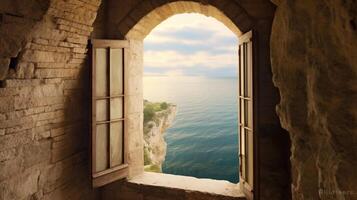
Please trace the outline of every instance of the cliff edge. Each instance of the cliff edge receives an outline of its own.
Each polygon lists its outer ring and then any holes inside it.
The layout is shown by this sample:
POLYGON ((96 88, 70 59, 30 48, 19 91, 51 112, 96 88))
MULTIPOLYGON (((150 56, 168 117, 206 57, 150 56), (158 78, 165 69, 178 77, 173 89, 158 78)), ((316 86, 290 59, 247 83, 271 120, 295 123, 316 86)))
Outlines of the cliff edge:
POLYGON ((158 172, 162 172, 162 164, 165 160, 167 145, 164 138, 164 134, 167 128, 171 126, 176 116, 177 109, 176 105, 165 103, 167 102, 157 103, 153 103, 145 100, 144 103, 144 159, 145 171, 158 172))

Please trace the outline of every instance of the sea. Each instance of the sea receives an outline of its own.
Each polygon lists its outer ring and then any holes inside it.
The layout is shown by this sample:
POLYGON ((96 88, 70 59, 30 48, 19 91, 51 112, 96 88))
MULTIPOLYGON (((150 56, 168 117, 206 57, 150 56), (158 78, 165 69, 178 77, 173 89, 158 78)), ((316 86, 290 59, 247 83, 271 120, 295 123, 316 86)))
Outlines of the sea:
POLYGON ((239 182, 238 169, 238 124, 237 113, 238 109, 237 102, 237 78, 213 78, 194 76, 144 76, 143 82, 144 98, 152 102, 163 102, 163 101, 177 105, 177 115, 171 127, 166 130, 165 136, 165 140, 167 144, 167 153, 162 167, 163 173, 179 175, 191 176, 199 178, 207 178, 219 180, 227 180, 233 183, 239 182))

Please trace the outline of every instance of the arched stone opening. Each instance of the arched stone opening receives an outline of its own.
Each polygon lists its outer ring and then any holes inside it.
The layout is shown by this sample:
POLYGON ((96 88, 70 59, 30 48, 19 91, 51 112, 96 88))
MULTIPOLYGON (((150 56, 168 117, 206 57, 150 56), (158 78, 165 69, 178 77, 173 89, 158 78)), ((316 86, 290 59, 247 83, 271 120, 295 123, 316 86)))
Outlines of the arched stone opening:
MULTIPOLYGON (((258 131, 259 143, 259 165, 256 170, 259 175, 259 180, 256 188, 259 192, 262 199, 266 198, 275 199, 290 199, 290 165, 289 161, 290 151, 290 142, 288 134, 281 128, 280 123, 275 111, 275 107, 279 100, 279 94, 272 82, 269 52, 270 52, 269 43, 271 27, 275 6, 269 1, 264 1, 252 3, 227 0, 219 1, 201 1, 196 0, 190 1, 168 1, 163 0, 159 1, 152 0, 150 1, 139 1, 135 3, 127 8, 123 8, 124 13, 119 13, 115 12, 115 8, 119 9, 120 2, 110 1, 104 8, 111 8, 109 13, 105 13, 102 20, 106 20, 106 31, 101 33, 101 38, 125 39, 130 40, 131 49, 130 80, 129 84, 133 90, 133 94, 130 98, 135 102, 142 102, 143 98, 142 89, 143 61, 143 40, 148 33, 158 24, 169 17, 176 14, 193 12, 198 13, 216 18, 228 27, 238 36, 252 29, 256 34, 256 49, 254 55, 257 67, 254 77, 257 89, 256 96, 259 101, 256 102, 258 131)), ((129 177, 134 177, 143 172, 143 150, 141 142, 138 142, 142 136, 142 130, 135 128, 135 135, 129 136, 133 138, 132 146, 129 145, 129 155, 132 159, 132 163, 129 163, 129 177)), ((133 121, 142 119, 142 113, 138 112, 133 117, 133 121)), ((142 106, 136 106, 135 111, 142 111, 142 106)))
POLYGON ((184 13, 197 13, 216 18, 217 20, 221 22, 235 34, 239 36, 248 31, 252 28, 252 20, 240 6, 233 1, 227 1, 228 3, 213 4, 198 2, 200 1, 176 1, 164 4, 159 4, 155 7, 153 4, 149 4, 145 1, 144 1, 130 12, 118 25, 121 35, 125 35, 125 38, 132 39, 136 39, 140 40, 145 38, 150 32, 154 28, 160 23, 171 16, 184 13), (234 10, 236 13, 230 13, 229 10, 234 10), (130 29, 123 29, 124 26, 130 29), (227 12, 223 12, 224 9, 227 12))
MULTIPOLYGON (((12 75, 8 77, 0 91, 3 103, 0 107, 2 123, 0 133, 3 150, 9 147, 14 148, 20 154, 12 154, 2 162, 1 188, 9 188, 5 196, 10 199, 18 196, 10 196, 18 193, 14 182, 18 183, 19 188, 32 188, 18 194, 22 198, 55 198, 68 197, 79 198, 93 194, 87 184, 86 169, 88 168, 87 147, 88 131, 86 113, 81 110, 88 111, 88 99, 85 99, 88 89, 87 40, 91 34, 101 38, 122 39, 137 22, 156 8, 174 2, 170 0, 69 0, 49 0, 39 18, 25 15, 17 22, 21 27, 22 20, 28 20, 36 21, 36 26, 15 28, 17 34, 31 36, 29 41, 22 42, 21 47, 17 49, 24 57, 19 59, 19 64, 25 69, 29 69, 27 75, 12 75), (92 33, 94 18, 99 22, 100 34, 92 33), (12 170, 18 162, 29 157, 19 171, 12 170), (42 162, 41 168, 35 168, 31 166, 42 162), (66 171, 62 173, 62 166, 66 166, 66 171), (97 8, 102 4, 97 16, 97 8), (51 120, 43 120, 53 116, 51 120), (30 181, 22 181, 26 177, 30 181), (35 138, 28 138, 32 134, 35 138), (80 196, 76 195, 81 190, 80 196), (79 138, 77 132, 81 133, 79 138)), ((200 13, 219 18, 220 13, 226 15, 231 22, 223 22, 229 27, 231 23, 238 27, 243 33, 251 29, 258 31, 259 47, 260 84, 262 91, 259 96, 268 96, 270 100, 259 104, 259 109, 265 112, 259 120, 263 135, 270 140, 262 139, 264 146, 273 146, 272 161, 269 161, 269 155, 263 156, 270 170, 266 171, 261 170, 262 184, 269 187, 265 188, 270 199, 279 199, 272 197, 280 194, 288 189, 285 179, 278 179, 287 174, 281 172, 281 168, 277 167, 273 162, 281 160, 278 145, 272 142, 281 136, 270 137, 271 132, 281 133, 275 129, 279 124, 275 116, 276 92, 271 83, 269 48, 270 29, 275 7, 267 0, 240 1, 236 0, 193 0, 200 7, 188 8, 187 1, 176 2, 178 7, 187 8, 187 12, 195 12, 194 8, 200 13), (271 127, 270 131, 265 131, 265 127, 271 127), (216 7, 219 12, 213 11, 212 7, 216 7)), ((133 126, 139 126, 140 114, 136 114, 130 117, 133 126)), ((135 88, 140 76, 131 78, 131 87, 135 88)), ((2 58, 9 49, 1 48, 0 53, 2 58)), ((1 27, 12 26, 3 22, 5 18, 1 17, 1 27)), ((1 13, 9 12, 12 8, 4 8, 1 13)), ((15 39, 23 41, 20 36, 14 35, 15 39)), ((137 138, 132 141, 134 145, 141 138, 137 138)), ((12 46, 10 40, 6 43, 12 48, 17 45, 12 46)), ((135 161, 132 165, 139 165, 141 161, 135 161)), ((5 29, 1 33, 12 34, 5 29)), ((141 154, 133 150, 133 156, 141 154)), ((9 65, 0 63, 1 67, 9 65)), ((95 23, 94 28, 96 33, 97 27, 95 23)), ((25 2, 39 2, 29 0, 25 2)), ((29 13, 35 13, 32 9, 29 13)), ((33 7, 39 8, 37 4, 33 7)))
MULTIPOLYGON (((205 5, 195 2, 187 1, 189 2, 181 1, 169 3, 156 8, 140 19, 139 22, 134 25, 126 34, 126 38, 131 39, 142 39, 151 32, 150 31, 163 21, 172 16, 177 14, 188 13, 197 13, 216 18, 217 20, 221 22, 229 28, 232 32, 238 36, 240 36, 242 33, 236 25, 221 11, 215 7, 210 5, 205 5)), ((124 21, 120 23, 127 23, 124 21)), ((136 10, 132 11, 136 13, 136 10)))

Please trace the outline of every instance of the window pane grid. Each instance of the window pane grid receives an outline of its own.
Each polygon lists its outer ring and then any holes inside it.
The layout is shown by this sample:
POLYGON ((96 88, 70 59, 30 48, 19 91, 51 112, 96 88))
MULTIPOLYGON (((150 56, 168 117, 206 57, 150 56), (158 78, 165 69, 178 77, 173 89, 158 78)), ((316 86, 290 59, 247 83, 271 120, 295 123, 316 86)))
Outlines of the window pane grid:
POLYGON ((124 49, 98 48, 93 50, 96 61, 95 70, 96 75, 95 82, 96 88, 94 95, 96 115, 95 122, 96 126, 95 137, 95 149, 96 147, 95 165, 94 169, 96 173, 105 171, 117 166, 124 164, 124 139, 123 141, 124 133, 124 84, 124 61, 123 57, 124 53, 124 49))
POLYGON ((240 167, 240 174, 242 181, 253 187, 253 156, 254 154, 253 149, 254 145, 253 140, 254 137, 253 132, 253 81, 253 60, 252 41, 250 40, 239 45, 239 78, 238 85, 239 91, 238 95, 239 109, 239 132, 240 145, 239 149, 240 167))

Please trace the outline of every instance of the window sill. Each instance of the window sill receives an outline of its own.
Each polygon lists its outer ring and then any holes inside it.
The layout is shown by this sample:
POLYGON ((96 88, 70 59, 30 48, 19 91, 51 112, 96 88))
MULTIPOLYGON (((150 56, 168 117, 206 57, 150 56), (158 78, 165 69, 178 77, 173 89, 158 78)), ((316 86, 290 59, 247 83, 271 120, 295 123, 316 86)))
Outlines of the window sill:
POLYGON ((246 199, 240 189, 238 184, 234 184, 227 181, 220 180, 206 179, 202 179, 186 176, 173 175, 167 174, 148 172, 143 172, 142 174, 134 177, 128 181, 129 183, 149 186, 176 189, 188 191, 193 192, 198 192, 227 197, 231 197, 244 200, 246 199))

